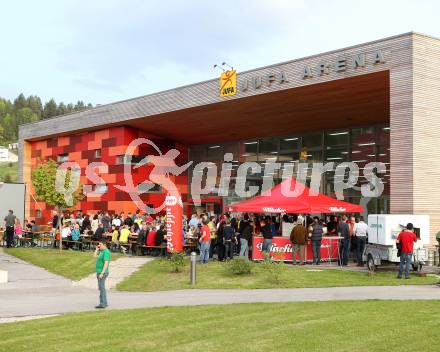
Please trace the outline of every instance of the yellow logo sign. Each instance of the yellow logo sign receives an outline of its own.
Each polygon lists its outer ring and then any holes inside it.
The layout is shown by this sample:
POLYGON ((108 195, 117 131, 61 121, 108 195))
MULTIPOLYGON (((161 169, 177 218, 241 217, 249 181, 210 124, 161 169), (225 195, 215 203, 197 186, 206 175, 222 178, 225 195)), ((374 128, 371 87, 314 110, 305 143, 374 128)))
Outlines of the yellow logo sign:
POLYGON ((231 96, 235 95, 237 90, 237 75, 235 70, 227 70, 229 71, 225 71, 221 74, 220 81, 220 94, 222 97, 231 96))

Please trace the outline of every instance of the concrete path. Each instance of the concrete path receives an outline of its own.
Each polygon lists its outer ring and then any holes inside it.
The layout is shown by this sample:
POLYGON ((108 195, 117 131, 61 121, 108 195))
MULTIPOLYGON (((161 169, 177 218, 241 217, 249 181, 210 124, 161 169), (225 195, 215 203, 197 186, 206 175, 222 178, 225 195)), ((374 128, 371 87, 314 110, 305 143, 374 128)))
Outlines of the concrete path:
MULTIPOLYGON (((109 309, 119 309, 149 307, 178 306, 192 305, 267 302, 327 301, 332 300, 362 300, 373 299, 396 300, 438 300, 440 296, 440 288, 436 286, 386 286, 378 287, 365 287, 317 288, 297 289, 219 290, 188 290, 140 293, 112 291, 108 292, 109 309)), ((57 288, 33 290, 23 290, 12 292, 8 290, 0 290, 0 318, 56 314, 93 310, 98 301, 98 291, 77 287, 57 288)))
POLYGON ((35 266, 13 256, 4 253, 2 249, 0 249, 0 270, 8 270, 9 282, 5 284, 0 284, 0 291, 7 289, 8 290, 19 290, 49 288, 54 288, 71 287, 71 281, 67 279, 49 272, 42 268, 35 266))
MULTIPOLYGON (((114 289, 118 283, 124 280, 124 279, 132 274, 145 264, 153 260, 153 258, 143 257, 123 257, 118 259, 110 264, 110 274, 106 282, 106 287, 109 289, 114 289)), ((73 286, 85 287, 87 288, 96 289, 97 283, 96 274, 92 274, 87 277, 78 281, 73 282, 73 286)))

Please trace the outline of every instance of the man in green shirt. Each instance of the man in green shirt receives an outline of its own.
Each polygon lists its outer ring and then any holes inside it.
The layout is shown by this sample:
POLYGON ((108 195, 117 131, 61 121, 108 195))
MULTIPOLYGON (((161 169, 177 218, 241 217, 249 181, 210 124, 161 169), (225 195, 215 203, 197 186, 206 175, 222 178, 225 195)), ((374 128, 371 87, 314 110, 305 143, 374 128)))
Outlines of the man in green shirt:
POLYGON ((97 258, 96 263, 96 271, 98 282, 98 286, 100 294, 100 304, 94 308, 101 309, 108 307, 105 286, 105 281, 108 276, 109 272, 109 268, 110 260, 111 255, 109 250, 106 245, 106 240, 104 239, 99 241, 94 254, 95 258, 97 258))

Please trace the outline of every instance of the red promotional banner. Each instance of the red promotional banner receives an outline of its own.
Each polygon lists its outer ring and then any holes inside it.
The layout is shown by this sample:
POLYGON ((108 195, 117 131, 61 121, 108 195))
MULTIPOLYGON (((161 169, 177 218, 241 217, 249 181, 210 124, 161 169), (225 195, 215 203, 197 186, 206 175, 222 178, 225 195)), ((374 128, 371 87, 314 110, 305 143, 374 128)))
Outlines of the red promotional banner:
MULTIPOLYGON (((274 237, 272 242, 271 255, 275 254, 272 260, 277 260, 292 261, 292 244, 289 238, 285 237, 274 237)), ((329 238, 323 237, 321 245, 321 260, 338 259, 338 239, 334 238, 329 238)), ((252 260, 263 260, 264 258, 262 250, 263 241, 263 237, 253 237, 253 243, 252 260)), ((308 261, 313 261, 313 255, 310 240, 307 246, 306 257, 308 261)), ((297 260, 300 260, 299 253, 297 253, 297 260)))
POLYGON ((175 252, 179 253, 183 251, 182 223, 182 202, 180 196, 178 198, 177 196, 168 194, 165 199, 166 219, 166 229, 167 233, 166 237, 167 243, 167 252, 171 253, 175 252))

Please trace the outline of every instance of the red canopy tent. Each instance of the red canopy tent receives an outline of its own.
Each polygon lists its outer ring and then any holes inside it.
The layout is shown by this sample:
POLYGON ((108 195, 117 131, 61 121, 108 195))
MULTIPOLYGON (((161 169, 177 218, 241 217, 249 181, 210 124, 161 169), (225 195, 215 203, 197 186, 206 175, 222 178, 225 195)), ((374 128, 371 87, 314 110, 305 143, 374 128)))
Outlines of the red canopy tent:
POLYGON ((255 197, 232 205, 226 206, 226 210, 232 212, 274 213, 296 213, 309 214, 314 213, 363 212, 362 206, 341 201, 313 191, 313 190, 298 182, 293 178, 289 178, 271 189, 255 197))

